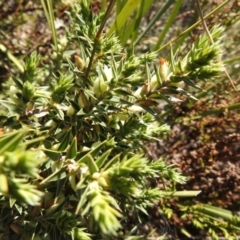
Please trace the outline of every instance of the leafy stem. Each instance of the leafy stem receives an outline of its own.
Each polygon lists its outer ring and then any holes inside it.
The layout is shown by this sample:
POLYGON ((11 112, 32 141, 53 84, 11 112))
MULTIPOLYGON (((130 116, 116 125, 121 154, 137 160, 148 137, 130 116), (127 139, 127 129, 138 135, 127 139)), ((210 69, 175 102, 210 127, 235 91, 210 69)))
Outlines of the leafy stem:
POLYGON ((109 5, 102 21, 95 38, 94 43, 93 49, 92 52, 88 66, 85 73, 86 79, 88 76, 94 59, 94 57, 97 47, 98 43, 101 36, 101 34, 106 23, 108 19, 115 4, 116 0, 112 0, 109 5))

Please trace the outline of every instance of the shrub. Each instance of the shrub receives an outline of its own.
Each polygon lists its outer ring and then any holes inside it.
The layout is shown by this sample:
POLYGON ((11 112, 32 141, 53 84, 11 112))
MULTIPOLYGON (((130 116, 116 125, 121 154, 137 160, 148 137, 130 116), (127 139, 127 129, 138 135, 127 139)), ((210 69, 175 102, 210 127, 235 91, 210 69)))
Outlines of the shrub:
POLYGON ((194 95, 184 89, 184 83, 196 89, 200 89, 196 82, 214 78, 222 70, 218 60, 221 54, 220 35, 224 29, 218 26, 210 30, 215 43, 210 45, 206 35, 201 35, 183 59, 178 59, 171 51, 168 63, 163 57, 156 63, 157 52, 151 52, 138 56, 125 50, 121 45, 117 36, 113 34, 105 35, 101 34, 105 21, 106 15, 101 14, 95 15, 91 12, 86 1, 81 1, 69 14, 71 22, 67 35, 55 40, 52 53, 43 60, 37 52, 33 52, 24 62, 24 71, 11 77, 6 84, 4 93, 0 102, 2 106, 0 120, 1 131, 0 142, 0 169, 1 235, 2 239, 71 239, 126 239, 134 236, 136 228, 130 229, 126 227, 133 215, 136 225, 141 222, 142 214, 147 214, 147 209, 160 200, 174 197, 195 196, 199 191, 176 191, 175 183, 186 183, 186 178, 181 175, 176 167, 167 165, 163 158, 153 161, 148 160, 144 142, 165 135, 169 130, 168 125, 158 116, 157 107, 165 101, 168 104, 181 100, 181 94, 195 99, 194 95), (163 188, 150 185, 151 178, 163 183, 163 188))

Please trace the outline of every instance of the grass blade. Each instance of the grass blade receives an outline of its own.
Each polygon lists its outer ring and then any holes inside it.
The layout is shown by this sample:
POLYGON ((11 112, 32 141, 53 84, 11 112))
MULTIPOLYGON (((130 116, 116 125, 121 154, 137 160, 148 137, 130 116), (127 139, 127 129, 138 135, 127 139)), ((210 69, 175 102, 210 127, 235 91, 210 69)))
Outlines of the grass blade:
POLYGON ((163 40, 166 35, 167 32, 169 32, 169 30, 178 13, 183 1, 184 0, 178 0, 169 17, 167 23, 166 23, 164 28, 159 37, 154 49, 157 50, 161 44, 163 40))
MULTIPOLYGON (((156 22, 166 11, 171 5, 172 4, 176 1, 173 0, 169 0, 157 13, 153 19, 151 21, 143 32, 139 35, 137 39, 134 43, 134 45, 136 45, 150 29, 156 22)), ((145 13, 144 11, 148 10, 145 7, 143 13, 145 13)), ((150 3, 149 6, 147 7, 150 7, 150 3)))
POLYGON ((128 0, 128 1, 122 10, 117 17, 115 21, 112 26, 111 26, 109 31, 108 31, 106 35, 109 36, 114 32, 114 31, 119 32, 124 25, 127 21, 129 17, 134 11, 139 4, 141 0, 128 0))

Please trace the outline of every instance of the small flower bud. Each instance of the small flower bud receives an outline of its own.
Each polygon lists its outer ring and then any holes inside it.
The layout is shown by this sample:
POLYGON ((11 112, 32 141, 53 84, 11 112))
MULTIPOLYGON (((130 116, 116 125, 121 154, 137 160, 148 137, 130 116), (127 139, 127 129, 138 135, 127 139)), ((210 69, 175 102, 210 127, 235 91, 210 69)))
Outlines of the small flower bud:
POLYGON ((74 57, 75 61, 75 65, 79 68, 79 70, 83 71, 84 67, 85 67, 85 63, 84 62, 79 56, 75 54, 74 57))
POLYGON ((164 58, 160 58, 159 61, 159 65, 160 63, 159 68, 159 74, 161 78, 162 81, 166 81, 167 80, 169 68, 168 63, 164 58))
POLYGON ((144 109, 141 107, 137 105, 133 105, 129 107, 128 110, 134 113, 144 112, 144 109))
POLYGON ((45 123, 45 126, 54 127, 57 125, 53 120, 49 120, 49 121, 45 123))
POLYGON ((57 59, 58 55, 55 51, 53 52, 51 57, 53 58, 51 59, 57 59))
POLYGON ((33 85, 29 82, 25 82, 23 86, 22 94, 23 94, 24 99, 28 101, 32 99, 34 97, 35 89, 33 85))
POLYGON ((100 173, 99 172, 95 172, 94 174, 93 172, 92 179, 96 180, 100 177, 100 173))
POLYGON ((99 97, 100 97, 100 95, 106 91, 107 91, 108 87, 104 81, 104 80, 101 76, 100 78, 98 77, 94 82, 93 86, 93 90, 96 96, 99 97))
POLYGON ((63 36, 59 38, 59 42, 61 46, 62 48, 63 46, 63 50, 66 46, 68 42, 67 39, 67 37, 65 36, 63 36))
POLYGON ((83 90, 79 90, 78 104, 80 108, 88 108, 89 106, 89 102, 86 96, 85 95, 83 90))
POLYGON ((76 178, 75 174, 71 174, 70 172, 69 177, 69 182, 71 187, 75 192, 77 188, 76 187, 76 178))
POLYGON ((13 95, 19 91, 15 86, 11 85, 9 90, 9 94, 12 95, 13 95))
POLYGON ((61 51, 63 50, 63 46, 61 44, 57 44, 57 48, 60 52, 61 51))
POLYGON ((71 117, 72 116, 74 115, 75 111, 75 110, 71 104, 68 108, 67 112, 67 116, 71 117))

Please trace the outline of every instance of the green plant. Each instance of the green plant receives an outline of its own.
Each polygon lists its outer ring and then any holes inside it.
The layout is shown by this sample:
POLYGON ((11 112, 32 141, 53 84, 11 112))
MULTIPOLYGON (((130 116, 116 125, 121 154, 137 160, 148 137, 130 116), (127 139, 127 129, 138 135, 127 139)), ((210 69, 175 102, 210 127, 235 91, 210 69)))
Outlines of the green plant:
MULTIPOLYGON (((2 239, 11 239, 12 234, 22 239, 108 239, 133 237, 136 229, 128 229, 127 224, 133 215, 137 225, 142 219, 141 213, 147 214, 147 208, 166 198, 196 196, 200 191, 178 191, 174 188, 176 183, 184 184, 186 180, 174 166, 168 166, 162 157, 154 162, 147 158, 144 142, 166 134, 170 130, 156 111, 157 106, 165 101, 169 104, 181 100, 182 94, 195 99, 194 95, 184 89, 184 83, 198 90, 197 80, 205 81, 217 76, 222 69, 217 60, 221 53, 220 35, 224 29, 218 26, 212 29, 211 34, 216 42, 210 46, 206 35, 202 35, 183 59, 178 59, 175 53, 171 52, 168 63, 162 57, 158 63, 153 63, 157 58, 157 52, 147 53, 139 56, 127 53, 111 30, 105 36, 102 31, 112 5, 106 10, 106 14, 92 15, 88 1, 82 1, 81 4, 76 4, 69 13, 71 24, 66 38, 56 40, 56 31, 53 32, 54 44, 52 54, 44 66, 40 56, 35 52, 26 58, 23 72, 10 78, 0 103, 4 107, 1 111, 0 122, 2 133, 0 139, 0 179, 2 184, 0 188, 1 216, 0 226, 2 231, 0 235, 2 239), (152 187, 149 180, 153 178, 162 182, 165 188, 152 187)), ((50 26, 54 29, 52 10, 46 9, 46 14, 52 15, 47 18, 50 26)))
MULTIPOLYGON (((231 211, 216 207, 206 204, 196 204, 191 206, 187 204, 185 206, 181 205, 180 208, 184 213, 181 218, 189 218, 187 217, 192 216, 190 220, 197 229, 208 229, 209 236, 213 239, 218 239, 219 229, 223 234, 226 239, 237 239, 237 234, 240 230, 239 227, 240 219, 238 215, 234 215, 231 211)), ((187 231, 183 229, 186 235, 189 235, 187 231)))

